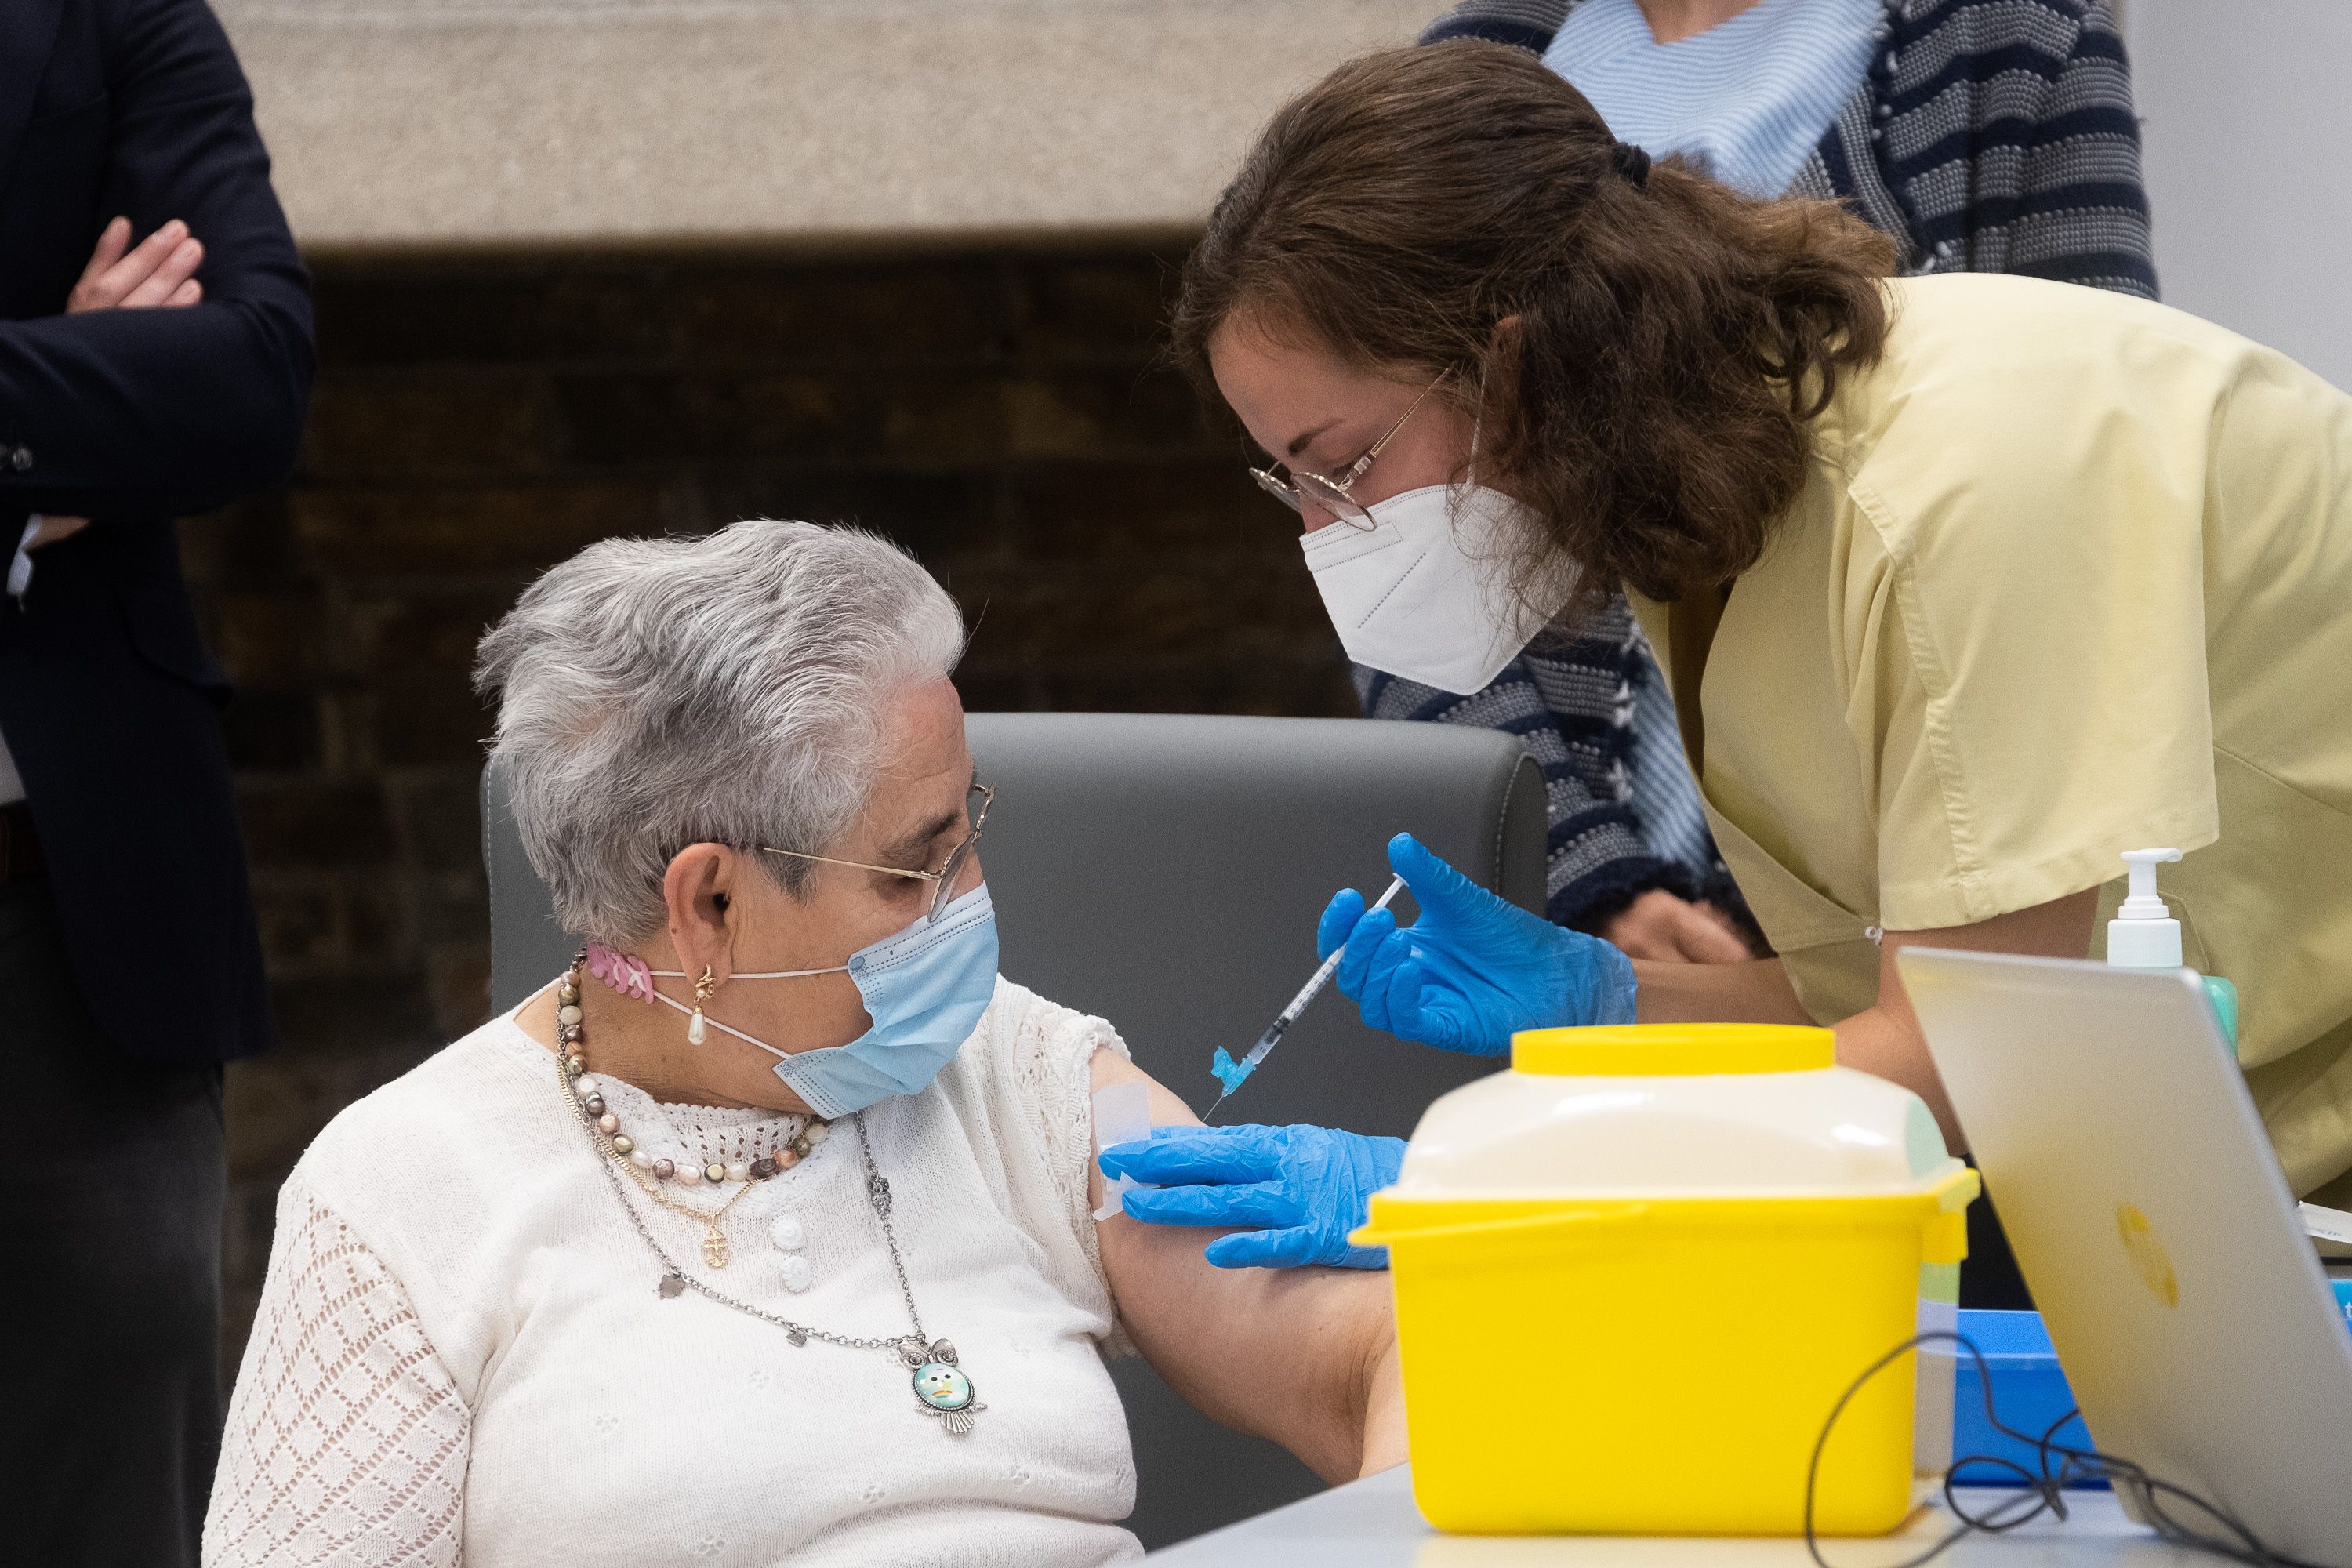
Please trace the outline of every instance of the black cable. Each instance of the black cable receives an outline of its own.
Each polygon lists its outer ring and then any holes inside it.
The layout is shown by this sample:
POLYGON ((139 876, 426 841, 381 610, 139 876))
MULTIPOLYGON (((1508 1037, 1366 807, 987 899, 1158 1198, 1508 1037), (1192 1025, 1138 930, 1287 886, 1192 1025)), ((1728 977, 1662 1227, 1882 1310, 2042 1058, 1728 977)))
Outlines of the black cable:
POLYGON ((2245 1524, 2221 1506, 2149 1473, 2134 1460, 2057 1442, 2056 1434, 2080 1412, 2071 1409, 2037 1436, 2013 1429, 2000 1421, 1995 1408, 1990 1371, 1982 1352, 1969 1337, 1950 1331, 1933 1331, 1911 1336, 1873 1363, 1840 1394, 1817 1439, 1808 1467, 1803 1511, 1804 1543, 1816 1568, 1828 1568, 1814 1524, 1820 1462, 1834 1426, 1845 1409, 1871 1379, 1911 1352, 1932 1342, 1949 1342, 1966 1351, 1975 1363, 1981 1386, 1987 1423, 1996 1433, 2035 1448, 2039 1473, 2011 1458, 1990 1455, 1959 1456, 1947 1468, 1941 1483, 1945 1505, 1960 1523, 1927 1551, 1893 1568, 1921 1568, 1971 1533, 2001 1534, 2051 1512, 2063 1521, 2068 1517, 2063 1490, 2074 1481, 2105 1479, 2117 1490, 2128 1489, 2159 1539, 2257 1568, 2325 1568, 2267 1548, 2245 1524), (1981 1514, 1972 1514, 1958 1500, 1958 1473, 1968 1466, 1990 1466, 2021 1477, 2023 1489, 1981 1514), (2166 1510, 2167 1499, 2188 1504, 2223 1526, 2234 1540, 2193 1530, 2166 1510))

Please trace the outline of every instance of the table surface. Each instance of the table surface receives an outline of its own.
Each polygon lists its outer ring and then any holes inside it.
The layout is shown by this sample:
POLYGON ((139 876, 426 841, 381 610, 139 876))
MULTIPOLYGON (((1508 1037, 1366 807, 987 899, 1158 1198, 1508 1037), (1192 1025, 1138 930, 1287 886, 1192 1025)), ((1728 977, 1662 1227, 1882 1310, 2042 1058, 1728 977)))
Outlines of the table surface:
MULTIPOLYGON (((1801 1540, 1673 1539, 1622 1537, 1475 1537, 1442 1535, 1422 1521, 1412 1501, 1409 1468, 1401 1467, 1150 1554, 1149 1562, 1181 1568, 1811 1568, 1801 1540)), ((2109 1491, 2069 1491, 2068 1521, 2046 1517, 2001 1536, 1973 1534, 1934 1561, 1954 1568, 2166 1568, 2213 1561, 2159 1541, 2125 1517, 2109 1491)), ((1904 1531, 1886 1538, 1827 1540, 1821 1550, 1832 1568, 1890 1568, 1915 1556, 1953 1527, 1955 1521, 1939 1504, 1919 1510, 1904 1531)), ((1980 1513, 2013 1492, 1969 1489, 1961 1494, 1972 1511, 1980 1513)))

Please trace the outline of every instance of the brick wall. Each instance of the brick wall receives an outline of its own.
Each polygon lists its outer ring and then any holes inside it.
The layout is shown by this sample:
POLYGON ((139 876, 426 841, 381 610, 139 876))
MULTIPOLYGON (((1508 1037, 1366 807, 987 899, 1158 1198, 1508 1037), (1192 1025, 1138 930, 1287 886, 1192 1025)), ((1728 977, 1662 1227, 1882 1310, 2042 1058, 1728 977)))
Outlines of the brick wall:
POLYGON ((475 640, 530 576, 593 540, 614 534, 704 531, 751 514, 861 521, 903 542, 946 581, 979 629, 960 679, 968 706, 1318 714, 1353 711, 1338 651, 1282 515, 1242 473, 1240 442, 1154 354, 1178 243, 1158 247, 856 258, 591 256, 321 263, 317 268, 320 378, 300 468, 286 487, 184 526, 189 574, 208 635, 240 686, 228 722, 282 1048, 231 1069, 227 1346, 232 1371, 268 1254, 274 1193, 294 1158, 336 1110, 478 1022, 487 1013, 488 931, 473 788, 488 719, 468 689, 475 640))

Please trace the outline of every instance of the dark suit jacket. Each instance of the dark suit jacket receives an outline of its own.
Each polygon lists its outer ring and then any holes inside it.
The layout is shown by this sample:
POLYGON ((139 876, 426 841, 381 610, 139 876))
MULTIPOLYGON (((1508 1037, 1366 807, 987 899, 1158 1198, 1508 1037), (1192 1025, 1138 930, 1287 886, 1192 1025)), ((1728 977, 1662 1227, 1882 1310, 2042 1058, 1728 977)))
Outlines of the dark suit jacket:
POLYGON ((27 513, 88 516, 92 526, 39 552, 23 606, 0 595, 0 731, 23 777, 79 986, 110 1037, 128 1053, 163 1060, 227 1059, 263 1048, 271 1029, 218 709, 228 694, 225 675, 201 645, 184 589, 173 520, 275 482, 292 467, 314 366, 309 284, 274 194, 242 71, 216 20, 201 0, 0 0, 0 559, 12 551, 27 513), (178 216, 206 247, 204 303, 187 309, 60 313, 104 223, 128 214, 138 238, 178 216))

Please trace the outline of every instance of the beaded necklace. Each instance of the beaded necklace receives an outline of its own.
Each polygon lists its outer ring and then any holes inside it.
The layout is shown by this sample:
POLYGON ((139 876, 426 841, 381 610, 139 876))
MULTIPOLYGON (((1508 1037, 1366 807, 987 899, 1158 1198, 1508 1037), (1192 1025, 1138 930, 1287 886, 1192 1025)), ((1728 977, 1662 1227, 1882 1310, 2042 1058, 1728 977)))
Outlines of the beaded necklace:
POLYGON ((699 1166, 654 1156, 622 1129, 618 1115, 608 1108, 586 1066, 581 984, 588 955, 584 950, 558 984, 557 1032, 568 1079, 598 1128, 634 1171, 665 1183, 674 1180, 689 1188, 704 1183, 765 1181, 808 1157, 829 1135, 829 1123, 812 1114, 783 1147, 750 1161, 728 1163, 713 1161, 699 1166))

